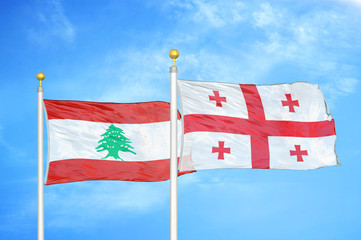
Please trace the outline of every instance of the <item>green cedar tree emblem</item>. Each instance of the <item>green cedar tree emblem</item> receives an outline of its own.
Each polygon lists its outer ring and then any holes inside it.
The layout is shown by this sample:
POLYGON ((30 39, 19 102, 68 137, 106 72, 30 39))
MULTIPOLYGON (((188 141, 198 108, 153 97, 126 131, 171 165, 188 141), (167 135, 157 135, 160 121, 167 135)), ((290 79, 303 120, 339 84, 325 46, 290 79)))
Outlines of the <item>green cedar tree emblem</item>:
POLYGON ((110 157, 124 161, 123 159, 119 157, 118 152, 119 154, 119 151, 125 152, 129 152, 135 154, 137 154, 130 149, 135 149, 130 145, 131 141, 128 138, 124 136, 124 131, 120 128, 117 127, 112 124, 111 124, 104 134, 100 136, 104 138, 97 142, 101 144, 97 147, 94 149, 100 149, 96 151, 98 152, 106 150, 108 153, 106 157, 102 158, 103 159, 110 157))

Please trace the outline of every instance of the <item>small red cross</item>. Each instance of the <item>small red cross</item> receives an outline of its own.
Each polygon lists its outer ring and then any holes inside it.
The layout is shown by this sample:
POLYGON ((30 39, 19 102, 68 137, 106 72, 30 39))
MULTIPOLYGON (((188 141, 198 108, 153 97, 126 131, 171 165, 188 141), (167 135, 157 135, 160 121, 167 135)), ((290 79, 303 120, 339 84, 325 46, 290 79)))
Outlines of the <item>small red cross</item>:
POLYGON ((216 106, 218 107, 222 107, 222 103, 220 102, 227 102, 226 99, 226 97, 220 97, 219 92, 220 91, 214 91, 213 89, 214 96, 209 95, 209 100, 212 101, 216 101, 216 106))
POLYGON ((282 106, 288 106, 289 108, 289 112, 295 112, 294 106, 295 106, 299 107, 299 104, 298 100, 292 100, 291 94, 285 94, 287 101, 282 101, 282 106))
POLYGON ((303 158, 302 155, 304 155, 308 156, 308 154, 307 150, 302 150, 301 152, 301 148, 300 145, 295 145, 295 151, 291 150, 290 151, 290 155, 293 156, 297 156, 297 162, 303 162, 303 158))
POLYGON ((214 153, 218 152, 218 160, 224 160, 224 153, 226 153, 230 154, 230 148, 224 148, 224 141, 218 141, 218 145, 220 146, 216 147, 212 147, 212 153, 214 153))

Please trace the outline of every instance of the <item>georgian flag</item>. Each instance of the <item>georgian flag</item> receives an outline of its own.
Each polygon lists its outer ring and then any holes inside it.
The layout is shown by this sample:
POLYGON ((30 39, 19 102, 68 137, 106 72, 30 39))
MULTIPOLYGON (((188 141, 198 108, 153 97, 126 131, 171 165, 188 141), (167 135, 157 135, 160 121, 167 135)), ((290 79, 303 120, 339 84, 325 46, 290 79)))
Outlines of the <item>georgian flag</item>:
POLYGON ((339 165, 335 151, 335 145, 336 137, 334 121, 332 117, 328 112, 327 105, 321 91, 317 85, 301 82, 290 84, 266 85, 250 85, 178 80, 178 84, 182 108, 184 127, 184 135, 182 159, 179 167, 180 171, 225 168, 248 168, 304 170, 330 166, 339 165))
POLYGON ((170 171, 170 104, 165 102, 157 102, 135 103, 130 104, 75 101, 44 100, 47 115, 48 135, 48 164, 46 178, 46 185, 87 180, 114 180, 137 181, 161 181, 169 179, 170 171))

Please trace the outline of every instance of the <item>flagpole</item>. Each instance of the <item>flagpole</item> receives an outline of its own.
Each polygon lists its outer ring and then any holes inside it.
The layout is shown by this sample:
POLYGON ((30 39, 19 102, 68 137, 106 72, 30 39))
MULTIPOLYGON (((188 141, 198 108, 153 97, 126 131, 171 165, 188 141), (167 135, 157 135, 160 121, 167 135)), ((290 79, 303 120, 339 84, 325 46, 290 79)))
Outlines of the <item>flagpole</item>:
POLYGON ((44 240, 44 184, 43 179, 44 169, 44 154, 43 147, 44 143, 43 136, 43 94, 44 90, 41 85, 43 79, 44 81, 45 75, 40 71, 36 76, 39 81, 40 81, 40 85, 37 89, 38 101, 38 240, 44 240))
POLYGON ((170 67, 170 73, 171 91, 170 96, 171 94, 170 109, 170 142, 171 146, 170 151, 170 240, 177 240, 178 236, 177 226, 178 226, 177 219, 178 221, 177 214, 177 180, 178 172, 177 149, 177 84, 177 74, 178 70, 175 64, 175 59, 179 56, 179 52, 175 49, 173 49, 169 52, 169 56, 173 59, 173 66, 170 67))

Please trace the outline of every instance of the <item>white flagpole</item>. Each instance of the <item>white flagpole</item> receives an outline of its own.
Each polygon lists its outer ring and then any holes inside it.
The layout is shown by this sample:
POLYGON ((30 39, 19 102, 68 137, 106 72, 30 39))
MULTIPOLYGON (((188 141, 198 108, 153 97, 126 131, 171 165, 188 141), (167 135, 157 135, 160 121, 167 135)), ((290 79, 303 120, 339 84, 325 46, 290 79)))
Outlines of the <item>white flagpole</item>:
POLYGON ((169 53, 169 55, 173 60, 173 66, 170 67, 170 75, 171 89, 170 96, 171 94, 170 109, 170 155, 170 240, 177 240, 178 236, 177 226, 178 226, 177 219, 177 178, 178 172, 177 149, 177 74, 178 70, 175 64, 175 59, 180 55, 176 49, 172 49, 169 53))
POLYGON ((44 90, 41 84, 45 77, 44 73, 39 72, 36 77, 40 81, 40 85, 37 89, 38 97, 38 240, 44 240, 44 184, 43 180, 44 176, 43 177, 44 171, 44 159, 43 142, 44 144, 43 135, 43 92, 44 90))

